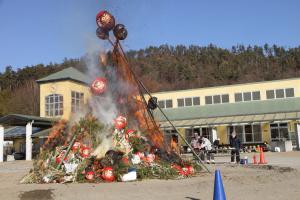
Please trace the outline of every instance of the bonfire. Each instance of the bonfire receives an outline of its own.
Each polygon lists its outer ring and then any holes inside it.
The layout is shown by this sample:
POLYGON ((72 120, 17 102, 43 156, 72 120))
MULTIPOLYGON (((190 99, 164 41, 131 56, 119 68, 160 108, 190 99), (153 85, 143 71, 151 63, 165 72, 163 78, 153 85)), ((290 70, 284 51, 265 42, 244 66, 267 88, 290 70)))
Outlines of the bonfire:
POLYGON ((121 46, 120 41, 127 37, 126 27, 122 24, 115 24, 115 19, 108 11, 100 11, 96 17, 97 29, 96 34, 101 40, 106 40, 112 44, 113 66, 103 66, 104 75, 93 80, 90 87, 92 96, 84 114, 78 121, 58 121, 54 126, 38 157, 34 162, 34 166, 30 173, 23 178, 22 183, 56 183, 79 182, 100 182, 131 181, 148 178, 171 179, 183 178, 195 175, 201 168, 196 162, 183 160, 176 149, 165 143, 162 131, 159 128, 153 116, 153 110, 158 107, 156 97, 150 97, 147 102, 143 94, 148 93, 145 87, 138 79, 133 72, 121 46), (101 116, 105 115, 114 104, 115 115, 111 121, 102 120, 101 116), (116 40, 112 41, 109 34, 111 30, 116 40))

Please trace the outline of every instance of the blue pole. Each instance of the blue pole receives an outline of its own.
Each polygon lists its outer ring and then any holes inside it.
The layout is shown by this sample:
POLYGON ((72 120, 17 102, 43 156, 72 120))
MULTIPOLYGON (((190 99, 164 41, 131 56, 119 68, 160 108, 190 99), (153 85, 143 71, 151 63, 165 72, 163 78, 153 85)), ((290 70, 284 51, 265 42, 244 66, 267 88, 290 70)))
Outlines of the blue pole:
POLYGON ((221 175, 220 170, 216 170, 215 173, 214 189, 214 193, 213 200, 226 200, 226 197, 222 181, 222 179, 221 175))

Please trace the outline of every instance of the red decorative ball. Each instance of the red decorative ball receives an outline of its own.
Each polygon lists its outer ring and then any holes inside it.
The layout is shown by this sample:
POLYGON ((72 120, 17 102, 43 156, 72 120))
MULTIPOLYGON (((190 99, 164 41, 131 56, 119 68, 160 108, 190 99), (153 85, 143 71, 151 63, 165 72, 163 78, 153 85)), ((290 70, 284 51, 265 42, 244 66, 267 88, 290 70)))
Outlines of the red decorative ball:
POLYGON ((99 95, 105 92, 107 88, 107 83, 106 79, 101 77, 97 77, 92 83, 91 86, 91 90, 94 95, 99 95))
POLYGON ((143 152, 138 152, 134 154, 138 156, 139 156, 141 160, 145 158, 145 156, 143 152))
POLYGON ((118 129, 124 129, 126 127, 127 123, 127 119, 124 117, 120 115, 115 119, 115 128, 118 129))
POLYGON ((81 145, 81 143, 79 142, 75 142, 72 147, 72 151, 76 151, 80 149, 81 145))
POLYGON ((86 158, 90 156, 91 150, 89 147, 85 146, 84 145, 81 149, 81 157, 86 158))
POLYGON ((155 158, 155 155, 153 154, 148 154, 146 157, 146 162, 150 162, 148 163, 154 162, 155 158))
POLYGON ((105 167, 104 169, 103 167, 102 175, 102 179, 108 182, 113 182, 115 179, 115 177, 113 173, 113 168, 111 167, 105 167))
POLYGON ((96 22, 99 27, 102 27, 108 31, 109 31, 113 29, 115 25, 115 20, 114 16, 109 13, 110 12, 105 11, 101 11, 97 14, 96 18, 96 22))
POLYGON ((87 171, 85 174, 85 178, 88 180, 93 180, 94 179, 95 173, 92 171, 87 171))

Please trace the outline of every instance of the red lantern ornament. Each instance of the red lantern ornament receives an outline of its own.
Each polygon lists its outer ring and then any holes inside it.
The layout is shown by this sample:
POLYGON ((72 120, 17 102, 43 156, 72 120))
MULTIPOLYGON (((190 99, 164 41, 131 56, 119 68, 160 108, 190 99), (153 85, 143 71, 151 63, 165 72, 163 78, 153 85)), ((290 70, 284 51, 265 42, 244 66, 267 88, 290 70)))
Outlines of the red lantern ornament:
POLYGON ((96 22, 99 27, 102 27, 108 31, 109 31, 113 29, 115 25, 115 20, 114 16, 109 13, 110 12, 105 11, 101 11, 97 14, 96 18, 96 22))
POLYGON ((72 147, 72 151, 76 152, 77 151, 80 149, 81 145, 81 143, 79 142, 75 142, 72 147))
POLYGON ((91 150, 89 147, 85 146, 84 145, 81 149, 81 157, 86 158, 90 156, 91 150))
POLYGON ((88 180, 93 180, 95 176, 95 173, 92 171, 87 171, 85 174, 85 178, 88 180))
POLYGON ((105 92, 107 87, 107 83, 106 79, 101 77, 97 77, 92 83, 91 86, 91 90, 94 95, 99 95, 105 92))
POLYGON ((120 130, 125 128, 127 124, 127 119, 124 117, 120 115, 114 120, 115 122, 115 128, 120 130))
POLYGON ((104 169, 103 167, 102 175, 102 179, 108 182, 113 182, 115 179, 115 177, 113 173, 113 168, 111 167, 105 167, 104 169))

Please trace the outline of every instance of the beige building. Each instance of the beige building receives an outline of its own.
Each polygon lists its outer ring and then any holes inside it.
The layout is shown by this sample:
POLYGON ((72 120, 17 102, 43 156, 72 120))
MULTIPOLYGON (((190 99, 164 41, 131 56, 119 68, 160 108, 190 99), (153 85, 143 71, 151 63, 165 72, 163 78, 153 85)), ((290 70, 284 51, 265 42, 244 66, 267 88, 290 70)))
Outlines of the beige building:
POLYGON ((40 117, 53 118, 58 118, 69 119, 71 115, 81 110, 84 104, 86 104, 91 94, 90 92, 88 79, 85 75, 74 68, 68 68, 41 79, 37 81, 40 87, 40 117))
MULTIPOLYGON (((158 98, 158 103, 173 123, 186 138, 189 142, 195 132, 208 137, 212 142, 219 137, 222 144, 228 144, 229 136, 232 131, 235 130, 242 143, 250 145, 259 144, 264 142, 289 141, 295 146, 297 143, 297 125, 300 119, 300 78, 249 83, 214 87, 153 93, 152 95, 158 98)), ((156 115, 160 122, 162 128, 168 133, 174 132, 170 124, 157 111, 156 115)))

